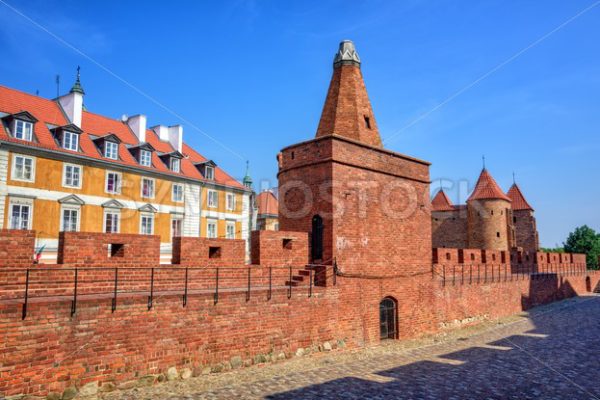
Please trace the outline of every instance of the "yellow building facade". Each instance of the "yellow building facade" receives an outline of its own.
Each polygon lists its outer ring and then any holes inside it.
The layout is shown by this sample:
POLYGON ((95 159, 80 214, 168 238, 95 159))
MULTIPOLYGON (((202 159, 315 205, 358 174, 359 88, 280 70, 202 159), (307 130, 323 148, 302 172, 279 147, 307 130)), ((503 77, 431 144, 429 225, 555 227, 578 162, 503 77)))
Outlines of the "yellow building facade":
POLYGON ((71 230, 87 232, 106 232, 159 235, 161 239, 161 260, 169 262, 173 236, 210 237, 249 240, 249 200, 251 191, 183 142, 183 129, 179 126, 146 128, 146 116, 140 115, 119 121, 87 112, 82 107, 83 90, 78 91, 78 81, 69 94, 55 100, 47 100, 0 86, 0 216, 0 227, 10 229, 31 229, 36 231, 36 247, 43 250, 42 262, 52 262, 56 256, 59 232, 71 230))

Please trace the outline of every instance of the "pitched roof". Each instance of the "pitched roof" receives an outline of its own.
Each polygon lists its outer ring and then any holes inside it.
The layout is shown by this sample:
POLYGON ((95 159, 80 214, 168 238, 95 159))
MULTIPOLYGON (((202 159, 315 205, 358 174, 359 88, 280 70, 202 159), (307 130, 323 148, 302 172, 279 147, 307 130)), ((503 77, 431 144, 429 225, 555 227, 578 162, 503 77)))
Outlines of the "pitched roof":
POLYGON ((444 191, 441 188, 434 197, 431 202, 432 206, 432 211, 451 211, 455 210, 450 200, 444 191))
POLYGON ((351 41, 342 41, 334 60, 334 69, 321 117, 317 130, 316 137, 328 136, 334 134, 358 141, 374 147, 382 148, 382 143, 360 68, 360 60, 351 41))
MULTIPOLYGON (((146 135, 146 141, 157 150, 152 155, 152 167, 141 166, 126 147, 142 144, 125 122, 83 110, 81 128, 83 132, 80 136, 80 147, 81 151, 77 152, 64 149, 57 143, 50 129, 56 126, 63 127, 70 123, 58 102, 29 94, 0 85, 0 113, 13 114, 24 111, 28 112, 38 120, 34 127, 35 140, 31 142, 22 141, 9 135, 7 131, 0 126, 0 140, 70 154, 83 156, 125 166, 198 180, 206 181, 193 163, 206 160, 202 155, 184 143, 182 152, 185 156, 181 161, 181 172, 177 173, 170 170, 159 157, 158 153, 170 153, 177 150, 167 141, 161 141, 154 131, 148 129, 146 135), (100 137, 112 134, 119 138, 123 145, 119 146, 119 160, 111 160, 102 156, 92 139, 96 137, 100 137)), ((215 183, 242 189, 245 187, 222 170, 216 166, 215 171, 215 183)))
POLYGON ((510 202, 512 200, 506 196, 492 176, 490 175, 488 171, 484 168, 481 173, 476 184, 475 188, 470 196, 467 201, 475 200, 492 199, 500 199, 505 200, 510 202))
POLYGON ((258 214, 261 215, 267 214, 270 215, 278 215, 278 201, 273 192, 266 190, 262 192, 257 196, 258 214))
POLYGON ((514 183, 509 190, 507 194, 512 201, 512 210, 528 210, 535 211, 527 201, 521 191, 518 185, 514 183))

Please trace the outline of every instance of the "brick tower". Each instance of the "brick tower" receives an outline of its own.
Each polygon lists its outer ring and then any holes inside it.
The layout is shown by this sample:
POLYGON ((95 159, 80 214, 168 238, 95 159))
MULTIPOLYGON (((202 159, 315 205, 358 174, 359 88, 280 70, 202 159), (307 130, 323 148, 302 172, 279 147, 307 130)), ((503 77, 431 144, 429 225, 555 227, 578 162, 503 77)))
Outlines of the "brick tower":
POLYGON ((484 168, 480 175, 475 188, 473 192, 467 201, 467 225, 468 247, 479 249, 508 250, 514 246, 514 228, 512 224, 511 199, 505 195, 489 172, 484 168))
POLYGON ((311 232, 311 255, 314 261, 329 264, 335 259, 344 271, 358 273, 391 274, 423 268, 431 270, 431 217, 429 201, 429 163, 383 149, 381 140, 363 80, 360 59, 352 42, 343 40, 334 58, 332 78, 315 138, 283 149, 279 155, 279 213, 281 230, 311 232))
POLYGON ((534 210, 527 201, 519 187, 515 182, 509 190, 507 194, 512 201, 513 223, 516 233, 515 242, 515 246, 521 248, 526 252, 534 252, 539 250, 539 236, 537 231, 536 220, 534 214, 534 210))

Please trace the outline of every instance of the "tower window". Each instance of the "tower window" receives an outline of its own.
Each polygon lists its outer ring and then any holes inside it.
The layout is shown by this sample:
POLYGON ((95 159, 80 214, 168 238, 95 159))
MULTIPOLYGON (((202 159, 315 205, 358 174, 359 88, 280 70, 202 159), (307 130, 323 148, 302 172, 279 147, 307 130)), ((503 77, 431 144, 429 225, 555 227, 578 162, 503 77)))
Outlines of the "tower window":
POLYGON ((513 223, 516 223, 517 222, 517 218, 515 217, 513 217, 513 223))
POLYGON ((497 232, 497 236, 499 239, 500 235, 500 232, 497 232))
POLYGON ((367 129, 371 129, 370 118, 368 116, 364 116, 365 125, 367 129))

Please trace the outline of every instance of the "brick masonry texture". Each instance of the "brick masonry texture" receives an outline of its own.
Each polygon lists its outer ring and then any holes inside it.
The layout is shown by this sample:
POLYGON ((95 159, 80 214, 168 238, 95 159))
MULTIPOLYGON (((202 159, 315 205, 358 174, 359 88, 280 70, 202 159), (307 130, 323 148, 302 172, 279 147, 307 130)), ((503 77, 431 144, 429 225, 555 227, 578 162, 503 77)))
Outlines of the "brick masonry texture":
POLYGON ((236 263, 243 259, 243 247, 234 241, 179 240, 174 258, 180 265, 159 266, 159 236, 64 233, 60 236, 59 261, 65 264, 32 271, 28 310, 23 320, 23 299, 26 276, 20 271, 0 268, 0 393, 44 395, 92 382, 117 384, 165 372, 169 367, 220 370, 233 364, 261 362, 266 354, 290 357, 297 349, 340 339, 350 348, 378 344, 381 339, 380 303, 386 298, 396 305, 396 339, 405 339, 512 314, 536 305, 592 291, 599 286, 600 272, 559 269, 559 273, 528 274, 513 270, 512 265, 544 265, 582 261, 581 255, 544 255, 522 249, 510 251, 511 220, 506 200, 477 200, 485 227, 467 223, 469 248, 432 250, 432 229, 429 163, 380 148, 381 143, 358 65, 340 65, 334 71, 316 138, 283 149, 278 158, 280 232, 252 232, 251 257, 255 265, 217 268, 226 259, 236 263), (452 285, 438 273, 435 262, 472 263, 501 272, 493 258, 505 263, 504 280, 457 280, 454 271, 452 285), (329 265, 328 274, 337 266, 335 279, 326 278, 319 286, 307 285, 306 277, 313 273, 308 261, 329 265), (315 215, 323 219, 323 256, 311 261, 318 235, 312 236, 315 215), (206 258, 212 243, 221 244, 221 260, 201 268, 186 267, 206 258), (121 287, 115 310, 112 289, 118 275, 121 287), (73 269, 76 265, 113 267, 101 269, 73 269), (120 244, 109 258, 109 244, 120 244), (79 278, 78 292, 74 292, 73 277, 79 278), (74 294, 79 296, 75 310, 74 294))
POLYGON ((86 232, 59 232, 58 264, 69 264, 91 266, 158 266, 160 262, 160 236, 150 235, 93 233, 86 232))
POLYGON ((434 248, 442 247, 457 248, 468 248, 467 225, 466 210, 465 208, 453 211, 432 211, 432 240, 434 248))
POLYGON ((301 232, 273 231, 253 231, 251 234, 251 263, 265 267, 274 266, 304 266, 309 263, 309 253, 308 234, 301 232))
POLYGON ((243 266, 245 263, 245 241, 234 239, 218 239, 183 237, 175 237, 173 240, 173 264, 188 266, 243 266))
POLYGON ((33 260, 35 240, 35 232, 26 230, 14 230, 2 229, 0 232, 0 267, 12 267, 31 266, 33 260))

